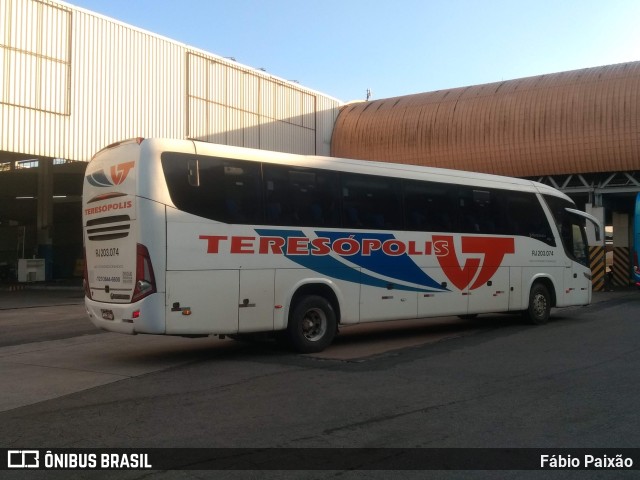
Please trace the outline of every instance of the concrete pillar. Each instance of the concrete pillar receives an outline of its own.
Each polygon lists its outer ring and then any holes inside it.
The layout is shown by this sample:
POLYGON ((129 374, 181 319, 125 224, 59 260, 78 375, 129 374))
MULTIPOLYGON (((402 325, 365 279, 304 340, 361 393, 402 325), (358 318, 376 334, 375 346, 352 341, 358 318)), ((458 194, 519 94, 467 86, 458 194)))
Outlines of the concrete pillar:
POLYGON ((38 166, 37 219, 38 257, 45 259, 45 280, 50 281, 53 275, 53 174, 52 159, 39 159, 38 166))
POLYGON ((612 219, 614 233, 613 242, 614 247, 629 247, 629 215, 621 213, 613 212, 613 221, 612 219))
POLYGON ((629 223, 629 215, 621 213, 613 212, 613 281, 614 285, 624 287, 629 286, 631 277, 631 263, 629 243, 629 236, 630 232, 629 223))

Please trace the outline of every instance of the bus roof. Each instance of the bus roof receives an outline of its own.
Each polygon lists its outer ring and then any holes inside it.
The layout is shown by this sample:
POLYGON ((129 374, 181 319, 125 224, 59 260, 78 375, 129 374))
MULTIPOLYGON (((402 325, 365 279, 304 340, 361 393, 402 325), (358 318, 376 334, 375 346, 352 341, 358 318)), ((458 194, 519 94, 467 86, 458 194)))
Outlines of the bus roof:
MULTIPOLYGON (((296 154, 217 144, 194 140, 151 138, 142 140, 138 138, 130 141, 143 142, 156 151, 175 151, 190 152, 205 155, 271 163, 284 163, 295 166, 325 169, 347 172, 375 175, 381 175, 393 177, 492 188, 498 188, 512 190, 536 191, 542 194, 550 194, 570 200, 568 196, 556 189, 538 182, 518 178, 466 171, 387 162, 296 154)), ((129 143, 128 140, 118 143, 129 143)), ((105 148, 113 148, 115 144, 105 148)))

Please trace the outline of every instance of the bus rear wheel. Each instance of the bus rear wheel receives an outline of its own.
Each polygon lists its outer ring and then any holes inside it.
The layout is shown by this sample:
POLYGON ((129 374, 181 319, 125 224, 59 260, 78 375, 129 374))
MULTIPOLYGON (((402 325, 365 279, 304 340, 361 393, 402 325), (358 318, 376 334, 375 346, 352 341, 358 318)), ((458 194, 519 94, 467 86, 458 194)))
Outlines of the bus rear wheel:
POLYGON ((323 297, 316 295, 309 295, 301 298, 293 307, 289 319, 287 330, 287 334, 289 342, 293 349, 300 353, 313 353, 322 351, 331 344, 336 332, 336 316, 332 305, 323 297))
POLYGON ((523 312, 525 318, 529 323, 538 325, 547 323, 550 317, 551 303, 551 296, 546 286, 540 283, 535 283, 531 289, 528 308, 523 312))

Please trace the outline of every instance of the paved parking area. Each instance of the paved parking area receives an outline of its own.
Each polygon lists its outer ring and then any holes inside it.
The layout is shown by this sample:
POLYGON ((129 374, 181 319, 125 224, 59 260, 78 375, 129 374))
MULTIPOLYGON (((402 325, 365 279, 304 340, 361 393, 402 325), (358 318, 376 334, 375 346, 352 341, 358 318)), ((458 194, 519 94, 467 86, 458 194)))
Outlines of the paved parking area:
MULTIPOLYGON (((163 370, 196 361, 204 357, 231 355, 247 346, 228 339, 222 341, 216 337, 194 339, 177 337, 144 335, 130 336, 112 333, 102 333, 91 325, 84 311, 82 290, 76 289, 61 289, 42 288, 17 291, 0 291, 0 331, 6 336, 16 331, 23 331, 23 337, 12 343, 0 343, 0 384, 8 386, 0 397, 0 412, 51 399, 129 378, 163 370), (58 339, 55 331, 67 328, 67 333, 58 339)), ((343 328, 333 345, 324 352, 308 356, 321 360, 357 362, 385 353, 468 335, 509 323, 510 318, 494 317, 493 324, 451 317, 366 324, 343 328)), ((627 289, 610 292, 594 292, 594 303, 640 294, 638 290, 627 289)))

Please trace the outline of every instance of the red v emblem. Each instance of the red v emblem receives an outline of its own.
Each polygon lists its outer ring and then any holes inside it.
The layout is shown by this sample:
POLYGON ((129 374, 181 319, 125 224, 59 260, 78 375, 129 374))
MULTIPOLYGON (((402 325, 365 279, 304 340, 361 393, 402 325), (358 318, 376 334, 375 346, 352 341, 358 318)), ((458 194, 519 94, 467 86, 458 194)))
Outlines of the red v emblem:
POLYGON ((437 256, 438 261, 445 274, 454 286, 460 290, 464 290, 469 284, 471 280, 476 274, 480 264, 480 259, 475 258, 466 260, 465 264, 462 268, 454 247, 453 237, 449 236, 433 236, 433 243, 440 242, 440 245, 447 247, 442 249, 447 254, 437 256))
POLYGON ((114 185, 118 185, 124 182, 130 170, 135 166, 135 162, 132 161, 112 166, 110 171, 111 175, 114 185))
POLYGON ((462 253, 466 254, 473 253, 483 255, 483 258, 471 258, 466 260, 464 266, 460 266, 460 262, 455 251, 455 247, 452 236, 433 236, 434 245, 438 242, 445 247, 439 250, 445 254, 436 256, 444 273, 456 288, 463 290, 469 286, 475 277, 474 283, 470 286, 470 290, 477 289, 491 279, 501 265, 505 255, 515 253, 515 242, 513 238, 493 237, 462 237, 462 253), (482 259, 482 268, 479 267, 482 259))

